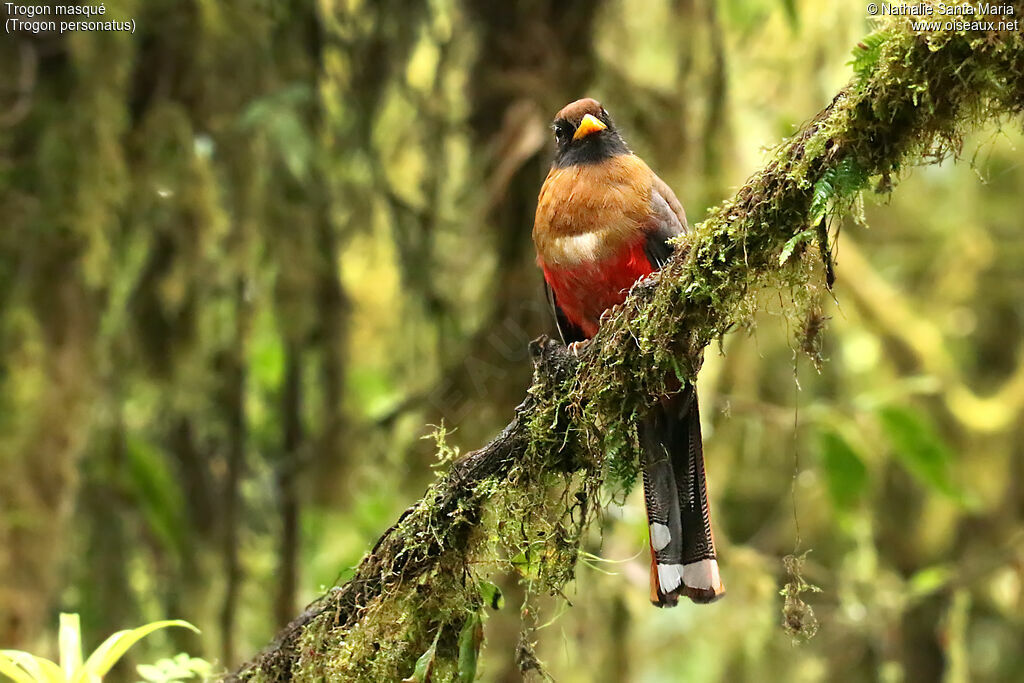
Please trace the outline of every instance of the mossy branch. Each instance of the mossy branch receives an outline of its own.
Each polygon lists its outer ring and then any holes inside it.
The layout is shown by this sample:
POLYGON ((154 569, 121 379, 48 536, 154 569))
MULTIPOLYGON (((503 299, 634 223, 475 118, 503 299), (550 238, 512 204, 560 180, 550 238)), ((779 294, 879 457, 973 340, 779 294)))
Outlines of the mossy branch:
MULTIPOLYGON (((628 300, 603 322, 601 332, 578 361, 548 339, 534 343, 535 381, 512 421, 492 443, 460 460, 384 534, 347 583, 322 596, 280 634, 277 641, 232 677, 255 680, 398 680, 428 666, 433 680, 465 680, 478 630, 478 611, 487 596, 477 572, 480 565, 496 566, 504 556, 538 588, 556 593, 573 575, 580 538, 599 503, 598 492, 609 479, 628 487, 635 478, 635 420, 673 377, 694 378, 708 343, 751 318, 756 293, 774 283, 801 289, 810 282, 816 259, 811 258, 820 220, 849 211, 859 194, 873 183, 878 191, 888 191, 903 167, 957 153, 962 133, 985 121, 1019 113, 1024 105, 1024 40, 1019 33, 952 32, 915 33, 902 18, 869 37, 855 52, 855 79, 794 136, 771 152, 770 161, 729 200, 713 210, 661 273, 635 286, 628 300)), ((525 639, 518 656, 523 670, 537 666, 525 639)))

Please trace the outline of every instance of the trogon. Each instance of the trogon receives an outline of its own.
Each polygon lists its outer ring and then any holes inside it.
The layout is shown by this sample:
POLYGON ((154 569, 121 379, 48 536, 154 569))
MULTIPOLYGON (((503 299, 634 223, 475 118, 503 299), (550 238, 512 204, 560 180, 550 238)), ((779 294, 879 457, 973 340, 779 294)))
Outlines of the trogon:
MULTIPOLYGON (((540 192, 533 231, 538 264, 543 271, 546 292, 564 343, 577 347, 597 333, 602 313, 625 300, 631 285, 662 267, 674 251, 670 239, 689 231, 685 213, 676 195, 627 145, 601 103, 589 98, 572 102, 556 114, 553 124, 556 149, 553 163, 540 192)), ((640 422, 641 463, 651 551, 650 600, 657 606, 674 606, 681 594, 698 603, 710 602, 724 595, 711 526, 696 387, 687 383, 677 392, 661 398, 640 422)))

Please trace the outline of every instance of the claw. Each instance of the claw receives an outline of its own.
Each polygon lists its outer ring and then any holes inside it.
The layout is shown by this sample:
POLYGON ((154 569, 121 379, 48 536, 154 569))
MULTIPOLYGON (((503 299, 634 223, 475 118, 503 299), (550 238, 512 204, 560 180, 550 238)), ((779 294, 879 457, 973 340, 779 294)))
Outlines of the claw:
POLYGON ((586 340, 578 341, 570 343, 567 347, 568 351, 574 355, 574 356, 579 357, 581 353, 589 344, 591 340, 587 338, 586 340))
POLYGON ((611 318, 618 314, 623 308, 623 304, 616 304, 611 307, 605 310, 600 317, 601 322, 611 318))

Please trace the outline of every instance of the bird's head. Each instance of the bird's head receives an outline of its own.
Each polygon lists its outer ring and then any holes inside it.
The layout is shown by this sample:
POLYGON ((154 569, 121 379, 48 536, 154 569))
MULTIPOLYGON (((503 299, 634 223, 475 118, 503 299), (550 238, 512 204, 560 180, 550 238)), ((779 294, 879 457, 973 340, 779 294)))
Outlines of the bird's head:
POLYGON ((618 132, 610 116, 600 103, 590 98, 584 98, 568 104, 556 114, 553 124, 556 145, 555 164, 558 168, 581 164, 596 163, 617 155, 631 153, 618 132))

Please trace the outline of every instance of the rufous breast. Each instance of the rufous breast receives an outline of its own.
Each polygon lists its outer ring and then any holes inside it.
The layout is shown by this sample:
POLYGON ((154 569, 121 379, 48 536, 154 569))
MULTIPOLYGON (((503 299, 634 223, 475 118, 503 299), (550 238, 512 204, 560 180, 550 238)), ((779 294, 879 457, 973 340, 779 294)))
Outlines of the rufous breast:
POLYGON ((551 168, 540 193, 533 232, 533 237, 541 265, 551 268, 573 268, 582 264, 599 262, 610 258, 625 245, 636 241, 650 217, 653 175, 649 167, 638 156, 627 154, 613 157, 594 164, 575 165, 563 168, 551 168))

